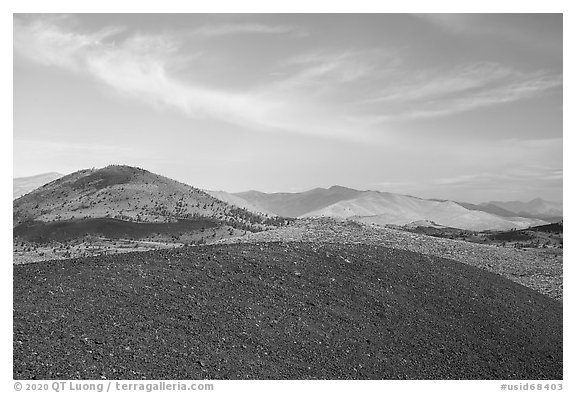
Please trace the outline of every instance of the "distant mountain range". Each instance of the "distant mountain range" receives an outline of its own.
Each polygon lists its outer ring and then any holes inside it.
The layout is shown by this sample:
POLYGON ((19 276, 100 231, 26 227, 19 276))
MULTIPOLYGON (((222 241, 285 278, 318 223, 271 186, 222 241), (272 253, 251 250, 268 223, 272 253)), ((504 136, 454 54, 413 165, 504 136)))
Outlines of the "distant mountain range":
POLYGON ((13 200, 32 191, 45 184, 50 182, 63 176, 62 174, 54 172, 49 172, 51 173, 46 173, 28 177, 13 178, 13 200))
POLYGON ((327 189, 320 188, 298 193, 265 193, 257 191, 251 191, 231 194, 220 191, 216 192, 206 191, 215 197, 244 207, 252 211, 258 211, 288 217, 338 217, 367 223, 383 225, 389 224, 398 225, 408 225, 413 223, 430 221, 442 226, 472 230, 505 230, 525 228, 536 225, 542 225, 548 222, 547 218, 556 219, 556 214, 550 217, 530 211, 519 214, 492 203, 478 205, 474 204, 442 200, 425 199, 393 193, 374 191, 362 191, 340 186, 334 186, 327 189))
POLYGON ((563 204, 560 202, 547 201, 540 198, 536 198, 528 202, 512 201, 508 202, 492 201, 481 205, 486 206, 494 206, 514 213, 520 216, 542 218, 561 218, 563 214, 563 204))
POLYGON ((277 216, 297 218, 312 217, 336 217, 370 224, 415 225, 432 222, 436 225, 477 231, 520 229, 562 220, 562 204, 538 199, 528 202, 493 202, 475 204, 446 200, 424 199, 411 196, 379 191, 362 191, 340 186, 314 189, 297 193, 267 193, 256 191, 229 193, 222 191, 203 191, 185 184, 151 173, 142 169, 125 166, 111 166, 101 169, 84 170, 62 177, 55 173, 46 174, 25 178, 14 179, 14 191, 29 193, 14 201, 14 225, 31 220, 48 222, 84 218, 106 217, 141 222, 164 222, 179 218, 205 217, 225 221, 249 223, 263 222, 263 217, 277 216), (51 181, 33 191, 28 189, 51 181))

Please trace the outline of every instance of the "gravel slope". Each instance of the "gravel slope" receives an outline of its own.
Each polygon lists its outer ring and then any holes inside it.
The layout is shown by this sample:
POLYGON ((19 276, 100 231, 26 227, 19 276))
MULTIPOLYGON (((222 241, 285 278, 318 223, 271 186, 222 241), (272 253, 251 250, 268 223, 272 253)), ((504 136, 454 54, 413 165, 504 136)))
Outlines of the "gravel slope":
POLYGON ((238 243, 290 241, 298 242, 302 241, 319 243, 330 242, 345 244, 366 244, 377 245, 450 259, 498 274, 560 301, 563 299, 563 258, 556 253, 549 253, 545 250, 504 248, 455 240, 438 238, 387 228, 325 218, 319 219, 298 220, 289 226, 274 230, 251 234, 244 236, 220 240, 216 243, 238 243))
POLYGON ((450 260, 372 245, 300 243, 299 242, 214 245, 14 266, 14 379, 204 379, 562 379, 562 303, 492 273, 450 260))

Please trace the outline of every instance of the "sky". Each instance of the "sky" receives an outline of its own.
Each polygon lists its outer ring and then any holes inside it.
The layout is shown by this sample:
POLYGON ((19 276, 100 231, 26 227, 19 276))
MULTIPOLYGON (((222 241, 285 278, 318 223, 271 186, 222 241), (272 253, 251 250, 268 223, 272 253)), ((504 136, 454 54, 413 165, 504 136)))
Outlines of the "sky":
POLYGON ((477 203, 493 200, 529 200, 537 197, 562 201, 563 169, 562 93, 563 87, 562 14, 88 14, 66 15, 14 14, 13 112, 13 177, 22 177, 48 172, 70 173, 80 169, 117 164, 134 165, 204 189, 231 191, 297 192, 319 187, 342 186, 477 203))

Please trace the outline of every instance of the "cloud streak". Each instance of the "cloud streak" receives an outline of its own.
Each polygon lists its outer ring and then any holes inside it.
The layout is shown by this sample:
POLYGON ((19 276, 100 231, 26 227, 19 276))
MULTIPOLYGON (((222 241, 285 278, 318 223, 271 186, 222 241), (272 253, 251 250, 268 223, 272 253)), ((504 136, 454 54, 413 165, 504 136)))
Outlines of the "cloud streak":
POLYGON ((487 86, 496 82, 500 82, 507 78, 515 77, 519 74, 513 70, 494 63, 473 63, 457 67, 447 72, 444 70, 415 72, 417 73, 394 75, 400 82, 379 93, 378 97, 365 101, 369 103, 386 102, 400 102, 430 100, 436 98, 469 91, 487 86))
POLYGON ((468 37, 490 39, 494 44, 499 43, 494 39, 507 41, 535 48, 558 51, 562 51, 562 14, 508 14, 504 13, 498 14, 447 14, 435 13, 433 14, 414 14, 414 16, 451 35, 461 37, 468 37), (553 21, 557 28, 546 28, 543 22, 544 18, 553 21))
POLYGON ((300 84, 312 83, 324 79, 339 83, 351 82, 369 76, 373 70, 374 66, 369 64, 365 60, 366 54, 361 52, 349 51, 348 52, 330 53, 311 53, 293 58, 285 62, 287 66, 297 68, 295 74, 289 79, 289 83, 300 84))
POLYGON ((276 104, 265 101, 257 96, 249 94, 225 92, 196 85, 187 84, 173 78, 167 71, 168 66, 163 55, 164 47, 157 48, 156 52, 150 49, 150 39, 143 37, 136 37, 127 41, 120 47, 86 56, 86 68, 89 73, 100 81, 112 87, 121 93, 133 98, 150 102, 156 105, 177 109, 192 117, 215 117, 234 123, 246 125, 269 125, 268 111, 276 104))
POLYGON ((450 177, 434 179, 426 185, 431 189, 436 189, 440 187, 445 190, 465 189, 466 190, 476 190, 480 193, 484 193, 492 191, 495 193, 501 192, 502 189, 513 189, 516 193, 516 198, 524 199, 526 195, 537 195, 538 190, 545 189, 549 191, 556 190, 558 195, 561 195, 563 185, 562 172, 562 168, 524 168, 520 167, 496 172, 481 172, 450 177))
POLYGON ((320 108, 317 114, 301 103, 287 100, 266 89, 236 92, 217 89, 176 79, 169 71, 173 62, 178 62, 178 42, 171 37, 164 35, 132 35, 116 42, 109 40, 118 30, 104 30, 93 33, 75 33, 57 25, 46 19, 37 19, 27 24, 16 20, 14 26, 14 48, 21 55, 40 64, 62 68, 75 72, 84 73, 109 86, 125 96, 151 103, 156 106, 176 109, 191 117, 207 117, 262 131, 283 131, 305 133, 321 136, 332 136, 355 139, 357 136, 331 124, 330 113, 322 114, 320 108), (320 115, 320 120, 314 119, 314 115, 320 115))
POLYGON ((378 115, 366 115, 365 120, 375 123, 389 121, 441 117, 533 98, 546 93, 551 90, 561 88, 563 84, 562 75, 539 72, 522 72, 491 63, 477 63, 459 67, 449 72, 437 71, 433 72, 427 71, 412 76, 408 75, 396 76, 398 83, 380 92, 377 96, 361 102, 360 105, 370 105, 378 110, 378 115))
MULTIPOLYGON (((185 68, 190 74, 194 74, 194 56, 182 53, 181 41, 170 34, 127 34, 122 27, 112 27, 90 32, 78 32, 66 27, 65 18, 37 17, 14 20, 14 50, 25 58, 46 66, 53 66, 89 76, 127 97, 152 104, 156 107, 177 110, 192 118, 209 118, 265 132, 290 132, 325 137, 367 141, 372 132, 388 122, 447 116, 531 98, 562 87, 562 75, 539 72, 522 72, 496 63, 482 62, 466 64, 450 69, 429 69, 408 72, 403 70, 403 60, 396 51, 369 50, 311 51, 284 59, 271 70, 278 78, 258 86, 241 90, 218 88, 176 77, 173 70, 185 68)), ((208 25, 192 30, 190 34, 200 37, 214 37, 237 34, 301 34, 305 31, 295 26, 240 23, 208 25)))
POLYGON ((447 32, 455 34, 469 33, 470 34, 494 34, 494 31, 484 25, 484 26, 478 24, 479 16, 471 14, 434 13, 432 14, 414 14, 414 16, 419 18, 447 32))
POLYGON ((262 34, 285 35, 300 37, 306 37, 308 34, 307 30, 297 26, 281 25, 270 25, 251 23, 243 23, 239 24, 216 24, 203 26, 192 31, 189 35, 191 36, 218 37, 242 34, 262 34))
POLYGON ((80 34, 58 28, 54 22, 63 18, 54 18, 42 17, 34 20, 28 24, 18 19, 14 19, 14 49, 25 57, 41 64, 49 66, 55 66, 77 72, 81 71, 83 64, 83 58, 92 51, 105 49, 104 40, 122 31, 120 28, 108 28, 95 33, 87 34, 80 34))
MULTIPOLYGON (((277 133, 293 133, 316 137, 366 143, 370 138, 370 131, 354 125, 329 106, 314 100, 312 96, 305 94, 304 84, 312 83, 315 78, 336 78, 344 81, 357 78, 361 75, 335 63, 319 65, 320 60, 301 60, 302 63, 314 63, 315 70, 304 71, 299 77, 302 85, 288 94, 276 84, 265 85, 239 91, 220 89, 177 78, 170 70, 183 68, 183 60, 188 63, 186 69, 194 71, 194 57, 182 54, 179 40, 168 34, 136 34, 117 36, 122 29, 103 29, 95 32, 79 33, 65 27, 52 18, 37 18, 26 21, 14 20, 14 48, 17 53, 30 60, 46 66, 52 66, 87 75, 113 89, 123 96, 150 104, 159 109, 176 110, 192 118, 208 118, 260 132, 277 133)), ((277 33, 293 31, 287 27, 277 28, 264 28, 260 25, 227 25, 221 28, 203 32, 206 34, 231 34, 236 27, 243 31, 277 33)), ((293 79, 284 85, 297 84, 293 79)))

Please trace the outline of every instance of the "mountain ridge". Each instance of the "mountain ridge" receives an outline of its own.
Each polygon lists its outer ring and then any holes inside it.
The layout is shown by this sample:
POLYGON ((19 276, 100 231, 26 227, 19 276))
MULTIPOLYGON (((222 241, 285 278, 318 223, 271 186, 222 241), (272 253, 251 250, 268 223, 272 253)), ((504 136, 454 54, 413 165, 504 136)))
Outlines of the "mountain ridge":
POLYGON ((491 201, 481 205, 491 205, 499 207, 521 215, 527 215, 544 217, 548 216, 550 217, 563 216, 563 202, 558 202, 545 200, 541 198, 535 198, 527 202, 515 201, 491 201))
POLYGON ((523 216, 494 205, 483 205, 436 199, 425 199, 418 197, 387 192, 370 190, 362 191, 342 186, 337 185, 327 188, 319 188, 297 193, 266 193, 258 191, 252 191, 230 194, 257 209, 283 216, 298 218, 320 216, 347 218, 380 225, 404 225, 419 221, 433 221, 444 226, 472 230, 507 230, 523 228, 547 223, 542 216, 523 216))
MULTIPOLYGON (((218 212, 215 217, 220 219, 226 216, 226 210, 221 203, 255 216, 300 218, 318 216, 339 217, 380 225, 406 225, 414 223, 431 221, 443 226, 473 230, 511 230, 558 221, 562 215, 561 204, 536 198, 528 202, 502 202, 494 201, 476 204, 439 199, 428 199, 383 191, 359 190, 337 184, 326 188, 319 187, 301 192, 283 192, 267 193, 255 190, 233 193, 222 191, 201 190, 187 184, 137 168, 132 174, 142 176, 146 173, 149 178, 136 183, 128 181, 127 165, 114 165, 99 169, 84 169, 62 177, 40 186, 36 194, 44 196, 35 202, 43 213, 22 218, 19 209, 15 209, 15 216, 19 219, 38 218, 42 221, 96 217, 115 218, 147 222, 164 221, 179 218, 185 219, 200 215, 213 216, 205 210, 206 204, 217 207, 218 212), (77 197, 89 202, 93 206, 86 206, 77 200, 73 203, 46 206, 45 197, 54 202, 50 193, 55 181, 57 185, 74 183, 76 192, 84 186, 94 188, 96 200, 85 199, 86 195, 77 197), (145 196, 144 208, 139 209, 126 202, 127 196, 120 200, 108 194, 123 185, 129 195, 145 196), (203 202, 194 201, 192 209, 184 196, 195 193, 203 202), (103 215, 95 211, 101 204, 106 205, 109 213, 103 215), (169 193, 158 192, 158 188, 167 187, 169 182, 173 190, 169 193), (107 189, 107 195, 102 195, 101 189, 107 189), (97 171, 108 171, 107 176, 97 171), (113 174, 110 168, 117 168, 113 174), (176 193, 180 199, 175 201, 176 193), (164 211, 159 205, 165 205, 164 211)), ((45 175, 60 175, 55 173, 33 176, 40 179, 45 175)), ((25 204, 32 198, 25 198, 18 206, 25 204)), ((36 207, 27 206, 32 210, 36 207)))

